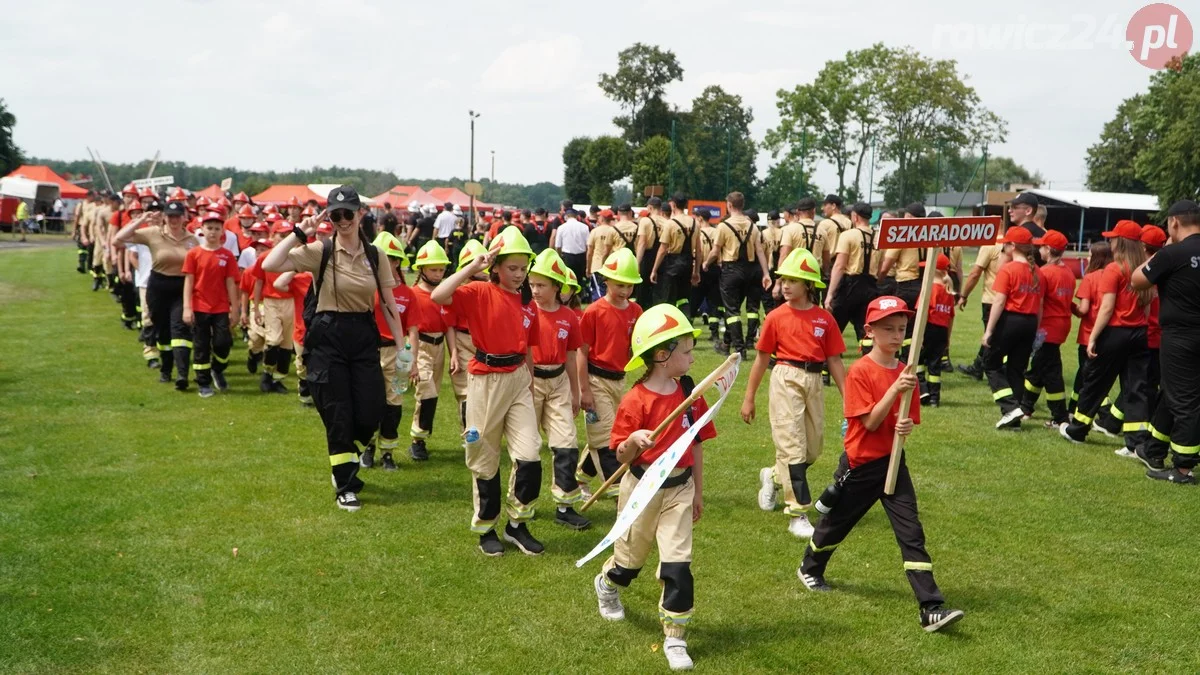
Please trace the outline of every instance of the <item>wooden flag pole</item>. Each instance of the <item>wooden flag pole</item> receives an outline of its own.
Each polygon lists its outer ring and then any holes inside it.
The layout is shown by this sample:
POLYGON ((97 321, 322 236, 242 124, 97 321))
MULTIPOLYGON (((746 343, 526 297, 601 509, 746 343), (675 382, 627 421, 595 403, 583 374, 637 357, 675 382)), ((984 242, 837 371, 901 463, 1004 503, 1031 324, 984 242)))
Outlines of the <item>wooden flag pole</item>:
MULTIPOLYGON (((908 364, 905 373, 913 373, 920 362, 920 354, 923 343, 924 334, 928 321, 930 298, 937 265, 938 248, 927 248, 925 269, 915 318, 915 324, 909 349, 908 364)), ((905 437, 897 433, 894 437, 884 488, 885 495, 894 495, 898 475, 899 465, 903 450, 905 437)), ((910 408, 912 398, 916 389, 903 392, 901 399, 899 417, 902 418, 906 416, 910 408)))

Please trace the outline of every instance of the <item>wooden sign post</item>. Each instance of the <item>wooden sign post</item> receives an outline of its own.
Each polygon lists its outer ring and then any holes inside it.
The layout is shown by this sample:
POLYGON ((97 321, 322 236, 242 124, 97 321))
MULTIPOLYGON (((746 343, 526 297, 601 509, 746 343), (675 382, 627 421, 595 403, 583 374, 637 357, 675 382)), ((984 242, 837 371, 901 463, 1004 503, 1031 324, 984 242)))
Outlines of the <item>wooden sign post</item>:
MULTIPOLYGON (((994 244, 1001 233, 1001 218, 997 216, 970 216, 966 217, 920 218, 884 218, 880 224, 879 249, 927 248, 925 268, 917 307, 912 308, 916 313, 906 372, 912 372, 919 363, 925 330, 928 322, 930 295, 936 270, 936 262, 940 248, 994 244)), ((895 491, 900 459, 903 451, 904 437, 895 434, 884 489, 885 494, 892 495, 895 491)), ((900 405, 901 417, 909 410, 914 390, 909 390, 902 395, 900 405)))

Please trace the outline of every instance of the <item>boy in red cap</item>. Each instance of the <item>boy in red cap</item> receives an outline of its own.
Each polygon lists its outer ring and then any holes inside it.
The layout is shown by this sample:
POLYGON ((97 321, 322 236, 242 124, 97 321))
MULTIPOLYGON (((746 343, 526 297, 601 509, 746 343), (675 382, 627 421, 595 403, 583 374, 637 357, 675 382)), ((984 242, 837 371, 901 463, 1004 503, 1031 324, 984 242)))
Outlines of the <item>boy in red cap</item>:
POLYGON ((1023 390, 1025 370, 1034 347, 1042 306, 1042 297, 1036 262, 1036 250, 1033 244, 1033 235, 1025 227, 1011 227, 998 242, 1012 259, 1001 267, 993 284, 993 302, 982 342, 987 349, 984 362, 984 368, 993 397, 1001 412, 1001 419, 995 424, 995 429, 1020 429, 1023 415, 1017 396, 1023 390))
POLYGON ((1035 239, 1033 243, 1040 247, 1040 255, 1044 263, 1037 271, 1042 295, 1042 310, 1038 333, 1035 339, 1037 345, 1026 373, 1021 405, 1025 417, 1032 416, 1037 400, 1044 388, 1051 418, 1045 427, 1054 428, 1068 421, 1065 387, 1060 347, 1069 337, 1076 278, 1063 262, 1062 257, 1068 245, 1067 238, 1060 232, 1049 229, 1043 237, 1035 239))
POLYGON ((238 312, 235 308, 238 298, 236 280, 238 272, 236 258, 221 244, 223 223, 219 213, 209 212, 204 216, 202 245, 190 249, 185 257, 182 269, 185 276, 183 299, 183 323, 193 327, 193 364, 200 396, 206 398, 214 396, 213 383, 221 392, 229 389, 223 374, 227 364, 232 342, 229 320, 237 321, 238 312))
POLYGON ((882 503, 901 550, 905 573, 920 605, 920 623, 928 633, 953 625, 965 615, 961 610, 943 608, 944 599, 933 577, 931 559, 924 546, 925 536, 918 516, 916 495, 904 456, 900 457, 895 492, 891 495, 883 494, 894 435, 908 436, 920 419, 918 398, 912 398, 908 412, 900 411, 902 393, 917 387, 917 378, 896 357, 904 342, 906 326, 913 314, 899 297, 883 296, 870 301, 866 315, 866 335, 873 341, 871 351, 852 365, 846 377, 844 412, 847 423, 845 448, 831 486, 821 495, 816 506, 823 514, 805 551, 798 576, 807 588, 814 591, 832 591, 823 576, 834 551, 877 500, 882 503))
MULTIPOLYGON (((266 345, 263 360, 264 370, 261 377, 260 390, 265 393, 288 393, 283 381, 288 374, 294 346, 293 337, 295 312, 291 292, 281 291, 274 285, 280 274, 263 271, 262 262, 266 257, 260 257, 249 273, 254 277, 253 297, 255 320, 262 328, 266 345)), ((272 229, 273 242, 277 243, 292 233, 292 224, 281 220, 272 229)))
MULTIPOLYGON (((255 239, 252 243, 254 258, 249 266, 243 270, 238 283, 240 292, 241 322, 248 348, 246 367, 250 374, 255 374, 262 359, 265 346, 265 336, 260 325, 254 319, 256 306, 253 296, 256 277, 252 272, 256 265, 261 267, 261 261, 273 245, 269 238, 255 239)), ((256 223, 255 227, 261 226, 266 230, 265 224, 256 223)))
MULTIPOLYGON (((951 264, 950 258, 945 253, 939 253, 936 260, 936 274, 931 288, 928 321, 916 371, 919 383, 921 404, 933 407, 940 407, 942 361, 950 340, 955 311, 955 297, 947 290, 948 274, 951 264)), ((919 261, 919 268, 926 267, 926 261, 919 261)))

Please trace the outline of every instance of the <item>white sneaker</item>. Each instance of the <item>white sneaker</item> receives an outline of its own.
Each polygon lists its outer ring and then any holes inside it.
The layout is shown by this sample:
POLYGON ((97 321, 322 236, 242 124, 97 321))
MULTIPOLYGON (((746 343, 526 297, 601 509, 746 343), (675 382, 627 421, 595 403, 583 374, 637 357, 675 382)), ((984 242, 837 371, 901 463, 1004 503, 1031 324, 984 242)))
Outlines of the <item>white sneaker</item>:
POLYGON ((683 639, 677 638, 665 638, 663 646, 666 657, 671 670, 691 670, 694 666, 692 659, 687 652, 686 643, 683 639))
POLYGON ((789 532, 798 538, 808 540, 814 535, 814 528, 805 515, 790 517, 788 528, 789 532))
POLYGON ((594 578, 594 588, 598 601, 600 615, 605 619, 611 621, 622 621, 625 617, 624 609, 619 596, 619 591, 615 588, 610 588, 608 584, 603 577, 603 571, 594 578))
POLYGON ((1128 448, 1123 446, 1114 451, 1114 454, 1120 457, 1131 458, 1137 458, 1137 455, 1133 451, 1128 448))
POLYGON ((591 499, 592 495, 592 491, 589 483, 585 481, 579 480, 578 483, 582 499, 585 501, 591 499))
POLYGON ((1011 425, 1015 421, 1019 423, 1023 415, 1022 409, 1018 407, 1003 415, 995 425, 995 429, 1002 429, 1011 425))
POLYGON ((759 473, 760 487, 757 496, 757 500, 759 508, 764 511, 773 511, 776 506, 776 489, 773 474, 773 468, 769 467, 761 468, 759 473))

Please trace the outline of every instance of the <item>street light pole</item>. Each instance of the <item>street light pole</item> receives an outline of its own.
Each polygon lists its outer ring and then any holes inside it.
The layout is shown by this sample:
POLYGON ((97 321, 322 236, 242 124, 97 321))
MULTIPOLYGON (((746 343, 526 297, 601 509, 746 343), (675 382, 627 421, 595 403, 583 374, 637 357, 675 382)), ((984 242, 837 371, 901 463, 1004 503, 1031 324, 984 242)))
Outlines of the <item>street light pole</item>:
POLYGON ((490 180, 494 186, 495 180, 495 151, 491 149, 491 167, 490 180))
MULTIPOLYGON (((474 155, 475 133, 475 121, 481 114, 469 109, 470 125, 470 182, 474 184, 474 155)), ((472 188, 470 196, 471 227, 472 231, 476 226, 477 217, 475 207, 475 190, 472 188)))

